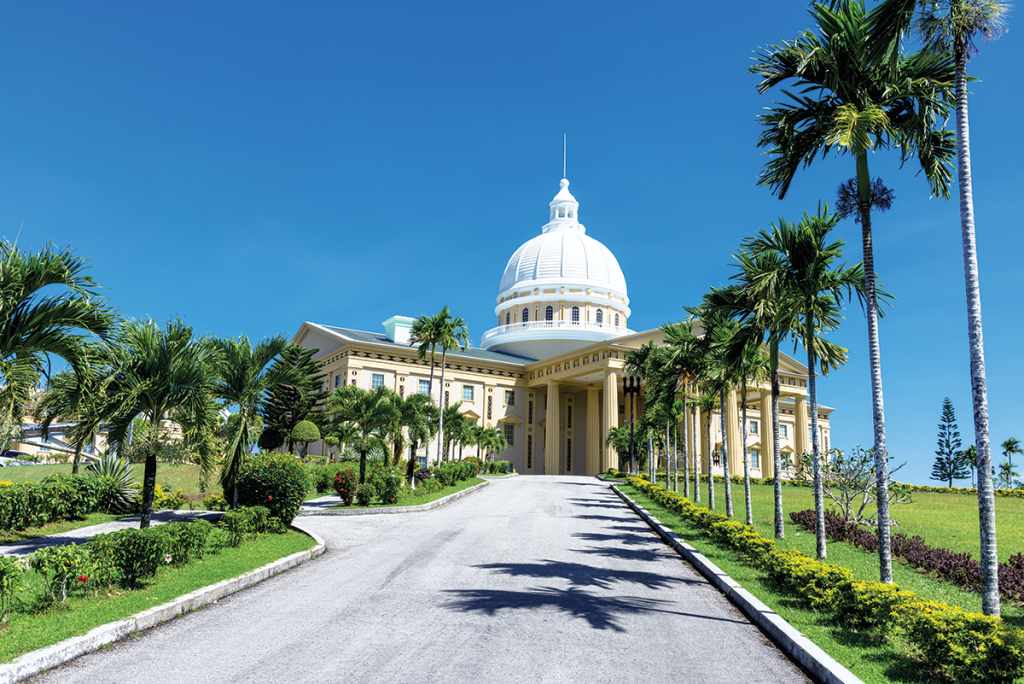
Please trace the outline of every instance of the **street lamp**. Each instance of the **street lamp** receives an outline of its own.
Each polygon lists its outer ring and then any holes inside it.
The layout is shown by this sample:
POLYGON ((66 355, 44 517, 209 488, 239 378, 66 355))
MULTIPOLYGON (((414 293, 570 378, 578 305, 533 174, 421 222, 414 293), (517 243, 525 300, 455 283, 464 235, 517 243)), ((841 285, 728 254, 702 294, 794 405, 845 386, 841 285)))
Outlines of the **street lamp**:
POLYGON ((633 369, 627 369, 624 375, 624 394, 628 397, 632 396, 630 406, 630 474, 636 475, 635 456, 634 431, 634 413, 635 397, 640 392, 641 377, 640 373, 633 369))

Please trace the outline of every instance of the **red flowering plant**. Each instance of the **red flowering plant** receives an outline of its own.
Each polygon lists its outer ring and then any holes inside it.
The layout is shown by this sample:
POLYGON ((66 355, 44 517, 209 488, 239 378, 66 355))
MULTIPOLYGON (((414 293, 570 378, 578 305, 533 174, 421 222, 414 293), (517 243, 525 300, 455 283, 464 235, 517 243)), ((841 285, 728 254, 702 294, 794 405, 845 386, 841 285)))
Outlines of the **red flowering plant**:
POLYGON ((334 486, 335 490, 346 506, 351 505, 357 488, 357 476, 353 467, 345 467, 338 471, 334 480, 334 486))

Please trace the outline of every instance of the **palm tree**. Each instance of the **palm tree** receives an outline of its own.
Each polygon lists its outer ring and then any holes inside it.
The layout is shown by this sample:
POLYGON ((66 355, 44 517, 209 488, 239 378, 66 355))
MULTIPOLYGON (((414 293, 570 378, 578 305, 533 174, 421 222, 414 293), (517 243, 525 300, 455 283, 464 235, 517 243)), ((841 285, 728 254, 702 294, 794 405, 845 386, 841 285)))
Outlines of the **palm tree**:
MULTIPOLYGON (((457 347, 467 348, 469 344, 469 333, 465 318, 453 318, 446 305, 438 314, 432 317, 422 316, 415 319, 410 329, 410 346, 418 345, 419 358, 423 359, 429 349, 431 360, 430 391, 431 395, 435 360, 435 351, 438 346, 442 349, 441 374, 441 388, 439 394, 438 407, 444 408, 443 393, 446 355, 448 351, 457 347)), ((439 460, 443 433, 443 410, 438 418, 437 445, 439 460)), ((429 462, 429 445, 427 446, 427 456, 429 462)))
POLYGON ((1023 454, 1020 441, 1016 437, 1011 437, 1005 441, 1000 445, 1003 450, 1003 455, 1012 466, 1012 454, 1023 454))
POLYGON ((357 447, 360 453, 360 484, 365 483, 367 454, 372 447, 378 447, 387 455, 388 447, 382 436, 395 421, 399 411, 391 400, 390 391, 384 387, 368 391, 361 389, 354 385, 348 385, 334 390, 329 396, 326 405, 327 411, 343 422, 352 425, 356 430, 357 447))
POLYGON ((213 365, 215 370, 214 395, 228 406, 236 406, 238 417, 226 451, 221 471, 221 484, 225 492, 234 492, 233 506, 237 506, 236 480, 246 455, 258 438, 263 426, 261 414, 264 410, 268 394, 273 388, 300 385, 306 376, 295 366, 275 362, 290 344, 282 335, 267 339, 254 346, 244 334, 238 338, 215 338, 211 342, 216 355, 213 365))
POLYGON ((104 339, 117 323, 114 311, 103 304, 103 298, 98 296, 99 287, 86 272, 89 267, 86 259, 74 256, 69 249, 58 249, 50 243, 37 253, 25 253, 6 240, 0 240, 0 377, 4 389, 0 393, 0 423, 22 424, 22 412, 44 369, 43 357, 52 354, 65 360, 76 374, 84 377, 87 373, 87 351, 83 346, 83 333, 92 333, 104 339), (44 296, 41 291, 49 286, 58 286, 62 291, 44 296))
POLYGON ((35 419, 39 421, 42 435, 46 437, 54 421, 69 422, 75 423, 64 432, 64 441, 74 447, 72 474, 78 474, 82 452, 100 430, 105 417, 102 410, 104 398, 101 391, 103 377, 96 377, 91 373, 79 376, 70 370, 65 370, 53 376, 49 388, 41 398, 34 413, 35 419))
POLYGON ((712 413, 717 406, 716 392, 702 388, 701 393, 694 403, 701 413, 705 440, 709 446, 706 455, 706 461, 708 477, 708 510, 715 510, 714 476, 712 466, 712 444, 710 436, 712 413))
POLYGON ((398 410, 398 429, 391 431, 393 446, 393 464, 397 465, 400 458, 400 453, 407 441, 410 448, 410 461, 414 460, 416 450, 419 444, 428 440, 433 436, 432 421, 434 405, 432 399, 427 395, 417 393, 403 399, 395 395, 393 399, 398 410))
POLYGON ((207 447, 208 437, 217 427, 217 414, 212 399, 215 388, 215 349, 208 341, 193 338, 193 331, 179 319, 173 319, 162 329, 152 320, 143 321, 131 320, 124 323, 113 333, 107 352, 108 362, 106 368, 97 368, 95 372, 106 375, 104 389, 106 400, 101 412, 109 417, 108 441, 116 449, 125 444, 132 421, 141 414, 150 421, 151 428, 144 449, 146 456, 143 484, 143 500, 140 528, 149 527, 154 493, 160 434, 160 421, 167 418, 182 425, 185 446, 199 450, 204 470, 212 465, 207 447))
POLYGON ((744 246, 754 252, 774 252, 779 255, 783 270, 779 275, 788 305, 779 313, 786 321, 777 327, 796 331, 807 353, 809 407, 811 421, 817 548, 818 558, 827 556, 822 475, 822 457, 819 432, 816 387, 816 366, 825 375, 844 364, 847 358, 846 350, 822 339, 820 333, 836 329, 842 317, 840 313, 842 302, 862 290, 864 280, 861 265, 851 267, 839 266, 835 263, 842 255, 843 240, 826 243, 828 234, 841 218, 829 212, 826 204, 813 216, 806 213, 798 225, 782 219, 768 231, 762 231, 755 237, 745 241, 744 246))
POLYGON ((892 58, 890 28, 877 21, 877 13, 867 14, 862 1, 842 1, 833 9, 817 2, 810 10, 821 35, 803 31, 796 40, 761 50, 750 71, 762 77, 757 89, 762 94, 780 84, 792 81, 801 92, 783 91, 789 101, 772 108, 760 118, 765 128, 757 145, 768 148, 772 158, 765 166, 758 181, 783 199, 798 168, 808 166, 818 154, 826 155, 834 148, 855 158, 857 174, 848 187, 856 196, 845 198, 855 207, 862 230, 865 304, 872 389, 878 511, 880 580, 892 583, 888 496, 888 477, 871 227, 871 208, 887 201, 884 189, 872 183, 868 167, 868 152, 873 149, 899 148, 903 162, 916 156, 934 194, 947 198, 952 154, 951 132, 934 130, 935 123, 948 117, 953 78, 952 60, 925 50, 892 58))
POLYGON ((443 452, 439 452, 439 457, 446 461, 451 460, 450 451, 453 443, 456 445, 460 444, 466 437, 465 429, 468 425, 468 421, 462 416, 461 409, 462 402, 458 401, 443 410, 442 420, 445 425, 445 429, 443 440, 444 448, 443 452))

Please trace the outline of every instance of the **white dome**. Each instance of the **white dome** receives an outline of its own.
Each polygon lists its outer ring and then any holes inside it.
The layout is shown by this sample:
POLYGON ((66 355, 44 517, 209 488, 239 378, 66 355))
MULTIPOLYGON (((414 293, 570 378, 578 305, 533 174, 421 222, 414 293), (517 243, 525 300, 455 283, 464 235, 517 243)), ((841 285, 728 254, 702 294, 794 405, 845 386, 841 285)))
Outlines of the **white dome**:
POLYGON ((499 297, 518 287, 532 287, 543 284, 576 285, 612 290, 624 299, 627 293, 625 278, 615 257, 602 243, 586 235, 586 229, 578 220, 578 203, 568 190, 569 181, 563 178, 560 183, 561 189, 550 204, 551 221, 543 227, 542 234, 530 240, 517 249, 508 262, 499 285, 499 297))

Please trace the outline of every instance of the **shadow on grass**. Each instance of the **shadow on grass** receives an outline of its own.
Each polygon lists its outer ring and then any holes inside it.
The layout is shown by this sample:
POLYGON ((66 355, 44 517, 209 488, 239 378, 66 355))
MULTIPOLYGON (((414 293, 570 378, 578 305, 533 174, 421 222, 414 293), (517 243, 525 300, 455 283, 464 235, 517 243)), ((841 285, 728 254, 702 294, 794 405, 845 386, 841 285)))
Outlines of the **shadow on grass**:
POLYGON ((670 610, 663 607, 667 602, 636 597, 598 596, 576 588, 562 589, 548 587, 524 591, 482 590, 446 590, 453 597, 444 607, 465 612, 479 612, 493 617, 500 610, 511 609, 534 611, 539 609, 550 608, 587 621, 593 629, 625 632, 624 628, 617 622, 616 617, 646 613, 661 613, 712 621, 747 624, 743 621, 693 614, 670 610))

